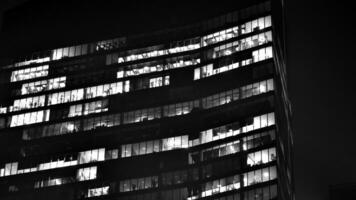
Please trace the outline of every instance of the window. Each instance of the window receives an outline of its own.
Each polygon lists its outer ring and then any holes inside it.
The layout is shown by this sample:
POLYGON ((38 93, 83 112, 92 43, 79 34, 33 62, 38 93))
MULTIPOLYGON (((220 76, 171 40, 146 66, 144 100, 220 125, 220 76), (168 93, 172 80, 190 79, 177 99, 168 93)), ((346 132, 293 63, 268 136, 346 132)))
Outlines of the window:
POLYGON ((123 123, 126 124, 141 122, 143 121, 157 119, 161 117, 161 111, 160 107, 155 107, 157 108, 151 108, 139 110, 127 112, 126 111, 123 115, 123 123))
POLYGON ((99 196, 108 195, 109 191, 109 186, 105 186, 103 187, 88 189, 88 192, 87 197, 92 197, 99 196))
POLYGON ((78 169, 77 174, 77 179, 78 181, 82 181, 96 179, 97 175, 97 167, 95 166, 91 167, 90 167, 78 169))
POLYGON ((126 192, 140 190, 159 187, 158 186, 158 176, 152 176, 150 177, 138 178, 121 181, 120 182, 120 192, 126 192))
POLYGON ((32 58, 29 60, 27 60, 20 62, 15 63, 13 66, 17 67, 29 65, 35 63, 41 63, 50 61, 50 57, 44 57, 40 58, 36 57, 38 58, 32 58))
MULTIPOLYGON (((154 72, 167 70, 171 69, 184 67, 198 64, 200 63, 200 59, 198 54, 193 54, 195 55, 189 55, 170 58, 168 58, 165 60, 153 61, 142 63, 137 64, 129 65, 121 69, 117 72, 117 79, 125 77, 136 76, 143 74, 152 73, 154 72)), ((167 85, 169 84, 164 84, 167 85)))
POLYGON ((50 110, 43 110, 39 111, 27 113, 16 115, 11 116, 10 119, 11 122, 10 127, 14 127, 19 126, 30 124, 39 123, 44 121, 48 121, 49 119, 50 110))
POLYGON ((61 48, 53 50, 52 51, 52 60, 58 60, 67 57, 71 57, 83 55, 87 54, 88 50, 88 44, 82 44, 84 45, 73 46, 71 47, 61 48))
POLYGON ((120 125, 120 114, 115 114, 111 115, 106 115, 93 118, 84 119, 83 126, 83 130, 85 131, 103 127, 107 127, 116 126, 120 125))
POLYGON ((263 164, 276 160, 276 149, 274 148, 269 148, 271 149, 267 149, 260 151, 259 151, 253 153, 249 153, 247 157, 247 165, 252 166, 256 165, 263 164))
POLYGON ((253 62, 257 62, 265 60, 273 57, 272 48, 273 47, 265 47, 267 48, 263 48, 252 52, 253 58, 253 62))
POLYGON ((159 87, 163 85, 162 78, 163 77, 159 77, 155 78, 151 78, 149 82, 150 82, 149 85, 150 88, 159 87))
POLYGON ((243 177, 244 186, 254 185, 255 184, 264 182, 276 179, 277 177, 276 172, 277 174, 275 165, 271 167, 265 168, 253 171, 246 173, 243 174, 244 179, 243 177))
MULTIPOLYGON (((196 49, 200 48, 200 39, 198 38, 194 38, 192 39, 188 39, 184 41, 173 42, 169 45, 172 47, 168 49, 164 49, 163 45, 159 46, 154 46, 146 48, 140 49, 136 49, 126 52, 120 54, 108 55, 107 60, 111 60, 110 56, 111 57, 118 60, 116 61, 120 63, 138 60, 165 55, 182 52, 196 49)), ((115 62, 107 61, 107 64, 115 63, 115 62)))
MULTIPOLYGON (((201 153, 200 160, 200 161, 204 161, 209 160, 216 158, 221 157, 239 152, 240 152, 240 141, 234 141, 236 142, 232 142, 225 144, 219 145, 206 149, 202 150, 201 153)), ((198 160, 192 158, 196 155, 199 155, 200 153, 198 152, 191 152, 193 153, 189 153, 189 164, 193 164, 197 162, 198 160)))
POLYGON ((12 73, 11 78, 11 82, 13 82, 25 80, 32 79, 40 77, 43 77, 48 75, 48 70, 49 66, 47 65, 43 65, 45 66, 41 66, 30 68, 14 71, 12 73))
POLYGON ((80 105, 71 105, 70 108, 68 116, 69 117, 81 116, 82 114, 82 106, 83 108, 82 104, 78 104, 80 105))
POLYGON ((84 97, 84 89, 75 89, 77 90, 73 90, 64 92, 53 93, 48 95, 48 105, 52 105, 64 103, 76 101, 82 100, 84 97))
POLYGON ((58 78, 57 78, 46 80, 39 81, 27 83, 23 84, 21 90, 21 95, 30 94, 54 89, 63 88, 65 87, 66 77, 60 77, 58 78))
POLYGON ((40 96, 32 97, 31 97, 20 99, 15 100, 13 105, 14 106, 10 107, 10 111, 15 111, 27 109, 41 107, 43 107, 45 103, 45 95, 40 96))
POLYGON ((101 149, 90 150, 88 151, 80 152, 78 156, 79 165, 80 164, 94 162, 100 161, 104 161, 105 159, 105 148, 101 148, 101 149))
POLYGON ((130 144, 126 144, 121 146, 121 153, 122 153, 121 157, 129 157, 133 156, 149 154, 155 152, 167 151, 175 149, 188 148, 188 136, 186 135, 184 136, 180 136, 162 139, 160 140, 147 141, 139 143, 130 144))
POLYGON ((258 188, 254 189, 244 192, 244 200, 264 200, 273 199, 277 197, 277 187, 276 185, 272 185, 270 186, 266 186, 262 188, 258 188))
POLYGON ((88 114, 104 112, 108 110, 108 100, 106 99, 104 100, 103 100, 87 103, 84 104, 84 115, 88 115, 88 114))
POLYGON ((212 181, 202 184, 202 188, 201 197, 205 197, 221 193, 233 190, 239 189, 241 186, 240 187, 240 182, 239 175, 234 175, 234 176, 223 178, 212 181))

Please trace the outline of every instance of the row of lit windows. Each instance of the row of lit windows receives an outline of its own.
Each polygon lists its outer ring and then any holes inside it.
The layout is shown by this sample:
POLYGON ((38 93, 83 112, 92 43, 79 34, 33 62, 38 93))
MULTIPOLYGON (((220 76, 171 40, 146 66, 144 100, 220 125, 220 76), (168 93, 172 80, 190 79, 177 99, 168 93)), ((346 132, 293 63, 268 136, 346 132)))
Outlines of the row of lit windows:
POLYGON ((67 57, 72 57, 76 56, 85 55, 87 54, 89 45, 88 44, 85 44, 81 45, 73 46, 71 47, 61 48, 53 50, 52 51, 51 59, 54 60, 58 60, 67 57))
POLYGON ((87 192, 86 197, 90 197, 101 196, 109 194, 109 191, 110 187, 108 186, 103 186, 105 187, 94 188, 88 189, 88 194, 87 192))
MULTIPOLYGON (((225 192, 238 189, 241 187, 240 178, 240 176, 238 175, 228 177, 219 179, 212 181, 207 182, 202 184, 201 187, 202 192, 201 190, 200 198, 209 196, 225 192)), ((192 199, 192 197, 191 197, 187 199, 192 199)))
POLYGON ((89 180, 96 179, 97 175, 97 167, 95 166, 91 167, 83 168, 77 170, 77 176, 75 181, 73 178, 74 177, 58 178, 50 178, 43 180, 36 181, 34 185, 34 188, 39 188, 52 186, 56 185, 60 185, 70 183, 78 181, 84 181, 89 180))
POLYGON ((196 49, 200 48, 200 43, 199 39, 196 38, 192 39, 188 39, 184 41, 174 42, 171 43, 171 48, 162 50, 152 48, 154 49, 148 51, 146 50, 147 48, 136 50, 132 50, 124 54, 130 54, 132 51, 132 53, 133 54, 124 56, 122 55, 118 55, 117 62, 120 63, 137 60, 149 58, 159 56, 182 52, 196 49), (134 53, 134 52, 138 52, 139 53, 134 53))
MULTIPOLYGON (((130 88, 130 84, 128 80, 124 82, 120 82, 84 88, 61 92, 53 93, 48 95, 48 100, 47 105, 53 105, 70 102, 77 101, 84 99, 88 99, 97 97, 111 95, 124 92, 129 92, 130 88)), ((10 106, 10 111, 16 111, 33 108, 45 106, 45 101, 46 95, 38 96, 19 99, 15 100, 13 106, 10 106)), ((160 80, 152 80, 152 85, 158 87, 160 80)), ((169 84, 169 75, 168 78, 165 78, 165 84, 169 84)))
POLYGON ((32 112, 21 114, 11 116, 11 118, 10 127, 14 127, 19 126, 31 124, 43 122, 49 120, 50 110, 46 109, 48 110, 44 110, 32 112))
MULTIPOLYGON (((130 90, 130 85, 128 81, 124 81, 124 87, 122 86, 122 82, 110 84, 101 85, 87 88, 86 93, 86 98, 93 98, 97 96, 104 96, 118 93, 122 93, 122 88, 126 92, 130 90)), ((84 93, 84 89, 71 90, 73 91, 62 92, 51 94, 49 95, 48 104, 49 105, 68 102, 75 101, 83 99, 84 93)), ((200 68, 195 69, 194 76, 194 80, 206 77, 225 71, 225 67, 223 71, 220 68, 213 70, 213 65, 209 64, 200 68)), ((31 100, 24 104, 19 102, 25 99, 21 99, 15 100, 14 104, 13 109, 9 109, 14 111, 18 110, 43 106, 44 97, 40 103, 34 101, 33 104, 31 100)), ((253 62, 261 61, 272 57, 272 47, 266 47, 268 48, 261 49, 252 53, 253 57, 253 62)), ((163 82, 163 77, 151 78, 149 81, 149 88, 158 87, 165 85, 169 85, 169 76, 165 76, 163 82)), ((237 64, 233 64, 227 67, 233 69, 239 66, 237 64)), ((30 98, 36 98, 35 96, 30 98)))
POLYGON ((82 130, 86 131, 103 127, 108 127, 117 126, 121 124, 120 114, 114 114, 101 116, 85 119, 83 121, 83 127, 80 120, 74 121, 64 122, 53 124, 48 125, 44 125, 43 127, 24 129, 22 138, 25 140, 29 140, 39 138, 52 136, 61 135, 69 133, 74 133, 82 130))
POLYGON ((96 51, 105 50, 109 50, 118 48, 122 46, 126 45, 126 38, 124 37, 120 38, 117 38, 109 40, 101 41, 100 41, 96 43, 96 51))
POLYGON ((86 115, 94 113, 98 113, 108 111, 108 99, 103 99, 105 100, 100 100, 83 104, 73 105, 71 105, 69 110, 68 117, 72 117, 77 116, 86 115))
POLYGON ((246 59, 239 62, 238 61, 224 66, 215 66, 214 68, 214 64, 209 64, 195 69, 194 72, 194 80, 196 80, 207 77, 222 73, 228 71, 235 69, 241 66, 245 66, 274 57, 273 56, 272 51, 272 47, 266 47, 252 52, 251 59, 246 59))
POLYGON ((54 49, 56 50, 51 50, 50 53, 45 53, 48 54, 44 57, 42 56, 35 58, 31 58, 31 59, 15 63, 13 65, 9 65, 4 68, 8 68, 17 67, 38 63, 48 62, 52 60, 58 60, 63 58, 79 56, 88 54, 89 53, 93 53, 94 51, 107 50, 117 48, 126 44, 126 38, 116 38, 116 39, 101 41, 95 43, 78 45, 69 47, 54 49))
POLYGON ((232 42, 222 45, 218 46, 214 48, 212 54, 212 58, 217 58, 230 55, 236 52, 242 51, 248 49, 262 45, 272 41, 272 33, 273 32, 270 31, 266 32, 255 35, 232 42))
POLYGON ((165 62, 159 62, 155 61, 137 64, 133 65, 125 66, 125 69, 120 69, 117 73, 117 78, 120 78, 134 76, 150 73, 168 70, 178 68, 189 66, 196 65, 200 63, 200 58, 195 58, 198 56, 186 55, 188 56, 183 56, 167 59, 167 61, 165 62))
MULTIPOLYGON (((248 150, 247 146, 251 145, 251 143, 256 147, 264 145, 269 143, 275 140, 275 135, 274 131, 269 131, 261 133, 254 135, 255 138, 247 137, 243 137, 242 141, 238 140, 233 142, 217 145, 200 151, 194 152, 190 152, 188 155, 189 160, 189 164, 195 164, 199 162, 213 159, 237 153, 241 151, 241 141, 242 143, 242 150, 244 151, 248 150)), ((260 152, 252 153, 248 155, 250 159, 248 159, 246 164, 251 166, 272 161, 276 159, 276 152, 274 148, 269 150, 265 150, 260 152)))
MULTIPOLYGON (((104 96, 111 95, 119 93, 128 92, 130 91, 130 81, 123 81, 125 82, 120 82, 84 88, 67 91, 54 93, 48 95, 48 100, 47 105, 52 105, 70 102, 77 101, 84 99, 88 99, 93 98, 100 96, 104 96)), ((14 105, 11 107, 11 111, 15 111, 39 107, 43 107, 45 105, 45 101, 46 95, 41 95, 43 96, 30 97, 22 99, 18 99, 14 101, 14 105)), ((169 76, 162 76, 158 77, 147 79, 146 83, 142 83, 141 87, 136 88, 138 89, 151 88, 165 86, 170 84, 169 76)))
POLYGON ((95 86, 90 87, 86 88, 85 97, 86 99, 93 98, 101 96, 106 96, 130 91, 130 81, 126 81, 124 82, 120 82, 95 86))
POLYGON ((202 39, 203 43, 203 46, 205 46, 217 43, 226 40, 236 37, 242 34, 246 34, 257 30, 261 30, 267 28, 271 26, 271 16, 265 16, 267 17, 262 17, 252 21, 249 21, 239 26, 237 26, 217 32, 208 35, 203 37, 202 39))
MULTIPOLYGON (((41 63, 46 62, 51 60, 61 59, 64 55, 64 57, 68 57, 82 55, 87 54, 88 49, 90 54, 95 51, 108 50, 121 47, 126 45, 126 37, 121 38, 117 38, 110 40, 101 41, 89 44, 85 44, 71 47, 62 48, 45 52, 36 53, 28 60, 23 61, 12 64, 4 67, 9 68, 22 66, 27 65, 34 63, 41 63)), ((271 17, 267 15, 267 17, 254 20, 241 25, 239 29, 242 35, 251 31, 258 30, 271 26, 271 17)), ((227 23, 235 22, 239 21, 238 16, 241 16, 240 12, 236 10, 236 12, 209 20, 210 26, 215 27, 219 27, 227 23), (220 23, 216 24, 217 20, 220 23)), ((250 13, 241 18, 248 18, 253 12, 249 10, 259 10, 264 13, 266 10, 270 10, 270 5, 261 5, 244 9, 243 13, 250 13)), ((222 32, 228 35, 230 32, 228 29, 226 32, 222 32)), ((222 35, 219 33, 213 33, 211 37, 214 35, 222 35)), ((203 41, 202 40, 203 44, 207 41, 203 41)), ((226 36, 227 38, 230 36, 226 36)))
POLYGON ((208 109, 214 107, 215 107, 229 103, 237 100, 246 98, 274 90, 273 83, 273 81, 274 80, 270 79, 266 81, 263 81, 248 85, 242 87, 238 89, 231 90, 217 94, 213 95, 207 97, 202 99, 202 106, 204 109, 208 109))
POLYGON ((49 66, 47 65, 43 65, 45 66, 41 66, 24 69, 15 71, 12 72, 11 78, 11 82, 13 82, 25 80, 41 77, 47 76, 48 74, 48 70, 49 66))
MULTIPOLYGON (((73 155, 71 155, 69 160, 67 155, 61 158, 56 158, 49 162, 41 163, 36 166, 25 169, 18 169, 18 163, 7 163, 0 171, 0 176, 5 176, 44 170, 49 169, 65 167, 91 162, 101 161, 128 157, 149 154, 156 152, 160 152, 191 147, 213 141, 219 140, 239 134, 241 132, 251 131, 268 126, 274 125, 274 116, 272 113, 254 117, 250 124, 237 128, 227 128, 234 126, 234 124, 230 124, 200 132, 200 138, 194 140, 199 140, 201 142, 195 142, 192 140, 188 140, 188 135, 172 137, 158 140, 145 141, 138 143, 121 145, 121 148, 117 149, 105 150, 104 148, 86 151, 78 153, 78 159, 73 159, 73 155), (119 155, 119 149, 121 152, 119 155)), ((192 164, 200 161, 222 156, 238 152, 240 149, 239 142, 234 142, 210 148, 203 151, 201 157, 199 152, 189 153, 189 163, 192 164)), ((242 139, 243 143, 242 144, 243 150, 246 150, 257 147, 275 140, 275 136, 274 132, 270 131, 268 132, 259 133, 252 136, 245 137, 242 139)), ((252 154, 250 155, 255 157, 258 162, 258 155, 252 154)), ((274 153, 273 150, 270 150, 271 158, 274 153)), ((251 161, 248 161, 247 165, 251 165, 251 161)))
MULTIPOLYGON (((269 80, 256 83, 245 86, 238 89, 231 90, 224 92, 220 93, 207 97, 201 99, 202 103, 202 109, 208 109, 214 107, 220 106, 231 102, 268 92, 274 90, 273 84, 273 80, 269 78, 269 80)), ((125 124, 141 122, 147 120, 151 120, 161 118, 161 110, 159 106, 155 108, 145 109, 132 111, 130 112, 124 113, 124 118, 123 123, 125 124), (150 109, 152 112, 150 113, 150 109)), ((164 106, 164 118, 167 113, 167 117, 171 117, 190 113, 195 107, 199 108, 199 101, 195 100, 196 101, 191 101, 175 104, 164 106)))
MULTIPOLYGON (((266 168, 257 170, 243 174, 244 186, 247 186, 275 179, 276 177, 275 167, 266 168)), ((135 190, 146 189, 150 186, 157 187, 158 183, 158 178, 147 180, 149 177, 142 179, 132 179, 120 182, 120 191, 131 191, 135 190)), ((105 153, 105 149, 98 149, 81 152, 78 155, 79 164, 101 161, 111 159, 113 151, 108 151, 109 155, 105 153)), ((225 178, 206 183, 203 188, 205 188, 201 193, 202 197, 222 192, 227 191, 233 187, 237 187, 237 185, 226 184, 226 188, 224 184, 225 180, 229 184, 229 178, 225 178), (222 182, 218 188, 214 187, 216 181, 222 182), (208 188, 212 186, 212 190, 208 188)), ((260 164, 269 162, 275 160, 275 148, 272 148, 263 150, 248 154, 247 164, 251 164, 251 160, 253 160, 254 164, 260 164), (265 151, 267 155, 263 155, 265 151)), ((97 178, 97 166, 89 167, 78 169, 76 181, 91 180, 97 178)), ((166 180, 168 186, 173 183, 172 180, 178 179, 173 182, 178 184, 187 180, 187 174, 177 171, 173 173, 164 173, 162 179, 166 180), (183 176, 178 178, 177 178, 179 174, 183 176)), ((35 187, 43 187, 63 184, 68 182, 68 178, 49 178, 49 179, 36 182, 35 187)), ((6 175, 12 175, 17 174, 18 163, 10 163, 6 165, 5 171, 6 175)), ((53 163, 49 163, 44 169, 52 169, 60 166, 53 167, 53 163)), ((192 174, 193 180, 198 180, 199 175, 196 170, 196 175, 192 174)), ((2 168, 1 172, 2 176, 4 172, 2 168)), ((194 173, 193 169, 190 173, 194 173)), ((116 157, 118 154, 116 151, 116 157)))
POLYGON ((132 156, 150 154, 156 152, 161 152, 176 149, 188 148, 188 135, 184 135, 186 136, 180 136, 168 138, 163 139, 159 140, 146 141, 138 143, 122 145, 121 148, 121 157, 130 157, 132 156))
MULTIPOLYGON (((142 67, 140 68, 136 68, 127 71, 123 70, 118 71, 117 76, 117 78, 127 77, 130 76, 143 74, 170 69, 187 66, 190 65, 200 63, 200 59, 199 58, 199 62, 193 61, 186 61, 180 60, 180 61, 170 65, 169 64, 165 65, 160 64, 156 65, 150 66, 139 64, 138 65, 142 67)), ((254 46, 263 44, 267 42, 272 41, 272 38, 271 31, 264 33, 250 37, 240 40, 241 48, 237 48, 234 52, 237 51, 243 50, 254 47, 254 46)), ((214 49, 214 53, 213 57, 218 57, 223 56, 218 52, 224 52, 225 55, 229 55, 233 52, 232 51, 231 51, 229 47, 236 43, 235 41, 235 43, 231 43, 226 46, 221 46, 214 49), (227 51, 225 48, 229 48, 227 51)), ((261 55, 259 59, 256 61, 261 61, 263 57, 267 57, 262 55, 261 55)), ((266 54, 271 55, 271 52, 266 54)), ((256 53, 254 53, 254 58, 256 53)), ((208 73, 209 75, 209 72, 205 72, 208 73)))
POLYGON ((21 95, 37 93, 42 91, 46 91, 54 89, 64 88, 66 84, 66 77, 57 77, 59 78, 54 78, 52 79, 39 81, 27 83, 23 84, 21 90, 21 95))
MULTIPOLYGON (((275 185, 270 185, 272 186, 267 186, 260 188, 253 189, 248 191, 245 191, 243 197, 244 200, 269 200, 277 197, 277 186, 275 185)), ((109 194, 109 186, 103 186, 105 187, 94 188, 88 189, 88 193, 87 193, 86 197, 91 197, 107 195, 109 194)), ((215 199, 217 200, 240 200, 240 195, 238 194, 235 194, 231 195, 225 196, 218 198, 215 199)), ((147 186, 147 188, 152 188, 148 186, 147 186)))
POLYGON ((244 186, 248 186, 264 182, 276 179, 277 177, 277 171, 275 166, 271 166, 273 167, 269 167, 261 169, 260 169, 246 173, 243 174, 244 179, 243 177, 244 186))
POLYGON ((240 141, 234 141, 236 142, 232 142, 212 147, 208 149, 204 149, 201 153, 201 161, 211 160, 212 159, 225 156, 227 155, 234 154, 238 152, 240 152, 240 141))
MULTIPOLYGON (((223 193, 241 188, 242 184, 244 186, 248 186, 256 184, 273 180, 277 179, 277 175, 276 166, 271 166, 273 167, 269 167, 248 172, 241 175, 242 176, 243 184, 240 179, 240 175, 235 175, 206 182, 201 184, 200 188, 196 188, 192 190, 187 198, 189 200, 200 198, 223 193)), ((77 170, 77 175, 76 180, 69 178, 49 178, 46 180, 36 181, 34 187, 37 188, 65 184, 70 182, 90 180, 97 178, 97 169, 96 165, 91 167, 83 168, 77 170)), ((137 178, 120 181, 119 190, 121 192, 125 192, 141 190, 158 187, 158 176, 151 176, 149 177, 137 178)), ((109 193, 109 188, 107 185, 106 187, 96 188, 88 190, 88 197, 105 195, 109 193)), ((275 191, 271 194, 268 187, 268 189, 263 189, 268 195, 275 196, 275 191)), ((253 191, 253 193, 257 193, 259 191, 253 191)), ((250 195, 251 191, 247 191, 250 195)), ((260 192, 258 193, 262 194, 265 192, 260 192)), ((275 190, 275 188, 271 189, 275 190)))
MULTIPOLYGON (((266 17, 262 17, 258 19, 250 21, 245 23, 240 26, 240 34, 239 31, 239 26, 238 26, 224 30, 205 36, 200 39, 199 38, 189 39, 185 41, 178 41, 174 48, 167 49, 163 49, 159 50, 164 45, 148 48, 132 50, 124 54, 132 54, 123 56, 116 54, 107 55, 106 64, 109 65, 117 62, 120 63, 137 60, 159 56, 165 55, 197 49, 202 46, 206 46, 232 38, 237 37, 238 35, 250 33, 250 32, 263 29, 271 26, 271 15, 266 17)), ((249 40, 247 38, 247 43, 249 40)))
MULTIPOLYGON (((150 108, 127 112, 123 113, 122 123, 121 122, 120 114, 104 116, 94 118, 86 119, 83 129, 80 127, 80 123, 70 122, 65 122, 52 125, 46 125, 41 128, 35 129, 31 129, 33 133, 28 133, 24 131, 23 138, 27 139, 32 138, 45 137, 53 135, 59 135, 84 130, 91 130, 96 128, 116 126, 122 124, 126 124, 134 123, 161 118, 161 107, 154 108, 150 108), (50 130, 52 131, 45 131, 50 130)), ((263 81, 236 89, 214 95, 201 99, 202 107, 206 109, 226 104, 234 101, 274 90, 273 81, 274 80, 270 79, 266 81, 263 81)), ((163 117, 172 117, 190 113, 195 108, 199 108, 200 106, 199 99, 194 101, 191 101, 174 104, 163 106, 163 117)), ((200 141, 193 141, 196 143, 200 141)))
POLYGON ((230 137, 240 134, 266 127, 271 126, 275 124, 275 118, 274 113, 267 113, 269 114, 265 114, 258 116, 256 116, 248 120, 249 122, 244 125, 240 125, 240 123, 234 123, 226 125, 200 132, 200 136, 197 140, 196 138, 193 142, 193 145, 197 145, 207 143, 214 141, 219 140, 230 137))
POLYGON ((47 187, 58 185, 66 184, 75 182, 74 178, 73 177, 51 178, 49 177, 48 179, 36 181, 34 185, 34 188, 38 188, 47 187))
POLYGON ((24 66, 36 63, 41 63, 50 61, 50 57, 43 57, 45 58, 41 58, 33 59, 29 60, 16 63, 13 65, 16 67, 24 66))
POLYGON ((21 99, 18 99, 14 101, 13 107, 9 107, 13 109, 10 109, 10 111, 16 111, 26 109, 41 107, 45 106, 45 95, 41 95, 41 96, 30 97, 21 99))
MULTIPOLYGON (((127 92, 130 86, 128 81, 125 81, 124 87, 122 86, 122 82, 115 83, 102 85, 99 86, 89 87, 86 90, 86 98, 93 98, 99 96, 104 96, 118 93, 122 93, 122 89, 125 89, 125 92, 127 92)), ((84 93, 84 89, 71 90, 73 91, 62 92, 51 94, 49 96, 48 105, 50 105, 80 100, 83 99, 84 93)), ((24 98, 26 99, 18 99, 14 101, 14 106, 10 106, 10 111, 15 111, 25 109, 40 107, 44 106, 45 96, 43 96, 24 98)), ((209 76, 225 71, 226 70, 219 71, 213 70, 212 64, 199 68, 195 69, 194 77, 195 81, 197 79, 209 76)), ((272 47, 268 47, 253 52, 254 58, 253 60, 257 62, 263 60, 270 58, 272 55, 272 47)), ((149 88, 158 87, 165 85, 169 85, 169 76, 152 78, 149 81, 149 88)), ((233 64, 231 65, 231 69, 233 69, 239 65, 233 64)), ((172 109, 171 112, 175 112, 172 109)))
MULTIPOLYGON (((74 160, 72 155, 68 160, 68 156, 65 156, 64 159, 60 159, 46 163, 41 163, 37 167, 25 169, 18 169, 18 162, 6 164, 4 169, 0 169, 0 176, 6 176, 19 174, 32 172, 65 167, 88 163, 114 159, 119 159, 119 154, 118 149, 105 151, 102 147, 101 149, 97 149, 85 151, 78 153, 78 159, 74 160)), ((183 141, 184 137, 188 138, 188 136, 184 136, 176 142, 180 136, 177 137, 164 139, 160 140, 163 141, 161 145, 155 141, 151 141, 121 146, 122 152, 122 157, 127 157, 137 155, 141 155, 155 152, 164 151, 162 147, 166 146, 166 150, 170 150, 176 148, 185 148, 188 146, 182 146, 178 143, 183 141)), ((267 163, 276 160, 276 152, 275 148, 271 148, 251 153, 249 153, 246 160, 246 165, 250 166, 267 163)), ((175 183, 181 183, 188 179, 183 177, 187 176, 186 171, 178 171, 174 172, 165 173, 163 178, 168 185, 175 183), (178 178, 176 177, 179 175, 183 175, 178 178), (174 176, 172 180, 171 176, 174 176)), ((268 138, 264 139, 265 136, 259 138, 255 146, 256 148, 260 145, 269 144, 262 141, 267 139, 270 143, 274 137, 275 138, 274 132, 270 132, 268 138)), ((233 150, 229 150, 230 144, 239 144, 235 142, 236 143, 228 143, 219 146, 222 147, 229 147, 225 149, 225 153, 221 153, 220 155, 216 154, 216 157, 220 157, 226 155, 238 152, 233 150)), ((88 171, 91 168, 86 168, 87 171, 80 171, 82 179, 88 180, 92 177, 88 171)), ((189 163, 192 163, 193 158, 195 164, 199 158, 199 154, 189 154, 189 163), (194 158, 195 155, 198 155, 198 158, 194 158)), ((196 175, 192 174, 191 177, 197 177, 191 180, 197 180, 199 176, 196 171, 196 175)), ((203 154, 211 149, 216 149, 215 147, 203 150, 203 154)), ((247 142, 246 137, 242 139, 245 146, 247 142)), ((207 172, 207 171, 203 173, 211 176, 211 172, 207 172)), ((233 147, 235 150, 239 149, 239 147, 233 147)), ((194 170, 189 173, 195 173, 194 170)), ((267 134, 259 134, 260 136, 267 134)), ((235 169, 239 169, 237 165, 235 169)))
POLYGON ((242 185, 245 186, 253 185, 259 183, 274 180, 277 178, 277 174, 276 167, 272 166, 273 167, 269 167, 257 170, 242 174, 243 179, 243 183, 241 183, 240 176, 236 175, 207 182, 202 184, 200 189, 197 190, 198 193, 192 192, 196 194, 187 198, 188 200, 192 200, 209 196, 223 193, 229 191, 239 189, 242 185))

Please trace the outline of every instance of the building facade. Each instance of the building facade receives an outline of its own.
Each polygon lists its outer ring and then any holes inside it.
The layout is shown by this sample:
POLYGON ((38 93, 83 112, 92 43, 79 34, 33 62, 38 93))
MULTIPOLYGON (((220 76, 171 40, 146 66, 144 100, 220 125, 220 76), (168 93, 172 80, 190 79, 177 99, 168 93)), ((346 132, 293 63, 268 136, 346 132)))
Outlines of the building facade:
POLYGON ((232 12, 186 26, 139 35, 134 35, 55 49, 33 54, 27 58, 15 60, 1 68, 1 83, 4 89, 0 112, 0 137, 2 152, 0 166, 0 199, 54 199, 182 200, 207 199, 232 200, 260 200, 273 199, 294 200, 292 152, 293 141, 290 120, 291 113, 286 84, 284 18, 283 1, 252 1, 237 8, 232 12))

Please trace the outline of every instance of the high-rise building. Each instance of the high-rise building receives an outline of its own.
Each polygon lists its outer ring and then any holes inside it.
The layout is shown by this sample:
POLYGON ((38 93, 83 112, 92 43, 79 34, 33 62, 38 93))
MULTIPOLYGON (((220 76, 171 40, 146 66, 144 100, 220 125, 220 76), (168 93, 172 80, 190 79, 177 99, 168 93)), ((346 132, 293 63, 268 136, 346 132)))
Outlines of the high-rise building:
POLYGON ((294 200, 292 153, 293 140, 290 124, 291 111, 287 93, 285 57, 284 6, 281 0, 265 1, 246 1, 230 12, 188 25, 142 34, 136 34, 94 42, 58 48, 31 54, 27 57, 14 57, 14 61, 3 66, 1 72, 2 95, 0 113, 0 199, 5 200, 49 199, 54 200, 90 199, 147 200, 186 200, 203 199, 226 200, 264 200, 271 199, 294 200))

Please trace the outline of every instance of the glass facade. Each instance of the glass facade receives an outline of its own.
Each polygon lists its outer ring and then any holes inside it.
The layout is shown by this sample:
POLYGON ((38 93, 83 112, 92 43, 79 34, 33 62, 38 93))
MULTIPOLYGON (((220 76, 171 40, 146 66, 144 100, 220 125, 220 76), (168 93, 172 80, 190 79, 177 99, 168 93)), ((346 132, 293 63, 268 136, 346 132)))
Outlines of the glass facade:
POLYGON ((184 27, 173 29, 175 34, 164 31, 153 33, 166 39, 151 41, 147 35, 130 36, 53 49, 40 54, 34 54, 24 59, 20 59, 0 69, 7 73, 6 82, 10 85, 9 100, 0 103, 0 138, 15 144, 8 152, 9 156, 0 162, 0 199, 13 195, 18 199, 26 199, 25 194, 37 194, 49 197, 57 192, 68 196, 62 199, 95 199, 99 198, 127 200, 186 200, 205 199, 228 200, 262 200, 273 199, 292 200, 292 186, 291 167, 284 159, 289 156, 289 147, 285 145, 287 136, 284 108, 280 106, 281 90, 280 77, 275 70, 279 68, 278 32, 271 9, 271 2, 267 1, 255 5, 251 5, 208 21, 195 24, 189 29, 184 27))

